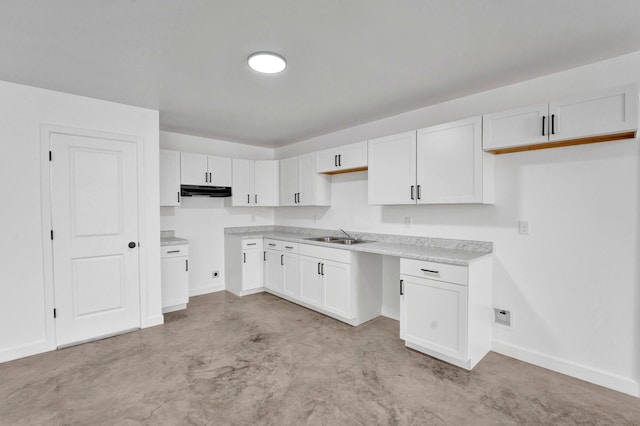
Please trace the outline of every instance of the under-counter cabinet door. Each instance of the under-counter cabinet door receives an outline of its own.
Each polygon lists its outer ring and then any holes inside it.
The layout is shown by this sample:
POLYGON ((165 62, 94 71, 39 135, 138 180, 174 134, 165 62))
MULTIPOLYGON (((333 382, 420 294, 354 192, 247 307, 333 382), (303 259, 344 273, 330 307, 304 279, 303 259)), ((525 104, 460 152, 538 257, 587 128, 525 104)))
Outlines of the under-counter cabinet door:
POLYGON ((416 196, 418 204, 457 203, 481 203, 483 199, 483 155, 488 155, 482 149, 482 116, 472 118, 430 127, 418 130, 417 139, 417 179, 416 196))
POLYGON ((160 191, 160 206, 180 206, 180 178, 180 151, 164 150, 160 150, 159 157, 160 191))
POLYGON ((209 179, 208 185, 213 186, 228 187, 232 187, 232 163, 231 158, 212 156, 207 156, 209 179))
POLYGON ((276 160, 257 160, 254 164, 255 168, 254 179, 254 201, 257 206, 279 206, 279 162, 276 160))
POLYGON ((280 160, 280 180, 279 184, 280 188, 280 192, 279 197, 281 206, 292 206, 297 204, 298 196, 298 158, 296 157, 280 160))
POLYGON ((548 110, 548 103, 542 103, 525 107, 489 114, 483 115, 483 149, 488 151, 498 149, 544 143, 548 141, 549 137, 549 124, 547 120, 548 110))
POLYGON ((584 95, 558 100, 554 100, 549 103, 549 141, 555 141, 566 140, 632 131, 636 131, 638 124, 638 94, 636 84, 604 90, 584 95))
POLYGON ((169 312, 173 310, 184 308, 188 302, 189 297, 188 292, 188 258, 183 256, 178 257, 162 258, 161 263, 162 305, 164 312, 169 312))
POLYGON ((203 154, 198 154, 182 152, 181 155, 181 185, 209 185, 209 177, 207 163, 207 156, 203 154))
POLYGON ((460 285, 427 279, 421 279, 403 275, 403 294, 401 298, 401 319, 404 323, 402 329, 405 341, 461 361, 467 361, 467 287, 460 285))
POLYGON ((348 319, 352 319, 351 298, 350 265, 337 262, 327 261, 323 260, 321 266, 321 274, 323 281, 323 303, 322 308, 327 311, 348 319))
POLYGON ((349 170, 350 169, 367 168, 367 141, 363 141, 357 143, 346 145, 341 148, 338 159, 338 163, 341 169, 349 170))
POLYGON ((254 161, 241 159, 233 159, 232 166, 233 170, 232 177, 233 182, 232 191, 232 206, 249 206, 254 204, 254 161))
POLYGON ((294 253, 289 253, 285 252, 283 257, 284 261, 283 272, 283 293, 288 296, 296 299, 299 298, 299 282, 298 255, 294 253))
POLYGON ((321 259, 304 256, 299 256, 299 276, 300 292, 299 299, 303 302, 318 308, 322 308, 322 292, 321 259))
POLYGON ((283 274, 284 256, 282 252, 268 249, 263 252, 265 268, 264 281, 264 286, 269 289, 282 294, 283 288, 283 274))
POLYGON ((242 253, 242 291, 245 291, 263 287, 262 282, 263 260, 263 251, 260 249, 245 249, 242 253))
POLYGON ((416 204, 416 131, 370 140, 368 144, 368 204, 416 204))

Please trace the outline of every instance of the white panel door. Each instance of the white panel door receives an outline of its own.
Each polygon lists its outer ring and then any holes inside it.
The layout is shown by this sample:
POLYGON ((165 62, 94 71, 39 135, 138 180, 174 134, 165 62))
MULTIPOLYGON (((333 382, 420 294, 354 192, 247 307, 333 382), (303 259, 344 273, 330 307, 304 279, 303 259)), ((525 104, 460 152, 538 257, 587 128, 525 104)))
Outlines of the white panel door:
POLYGON ((254 164, 254 185, 255 189, 254 196, 254 201, 257 206, 279 206, 279 162, 276 160, 257 160, 254 164))
POLYGON ((232 163, 231 158, 214 156, 208 155, 207 159, 209 178, 208 186, 232 187, 232 163))
POLYGON ((264 286, 269 289, 281 293, 283 292, 283 255, 280 251, 270 250, 268 249, 263 252, 265 268, 264 279, 264 286))
POLYGON ((482 164, 482 116, 472 118, 430 127, 418 130, 417 143, 417 199, 419 204, 454 203, 482 203, 482 179, 483 175, 482 164))
POLYGON ((279 194, 281 206, 292 206, 297 204, 298 182, 298 156, 286 159, 280 160, 280 194, 279 194))
POLYGON ((549 141, 566 140, 629 131, 637 129, 638 123, 638 94, 636 85, 629 85, 565 99, 550 101, 549 106, 549 118, 550 122, 549 141))
POLYGON ((233 206, 249 206, 254 204, 254 161, 241 159, 233 159, 232 166, 233 170, 232 203, 233 206))
POLYGON ((52 134, 51 147, 55 158, 50 167, 52 210, 55 307, 57 311, 56 327, 57 345, 64 346, 140 327, 140 316, 138 262, 138 209, 136 144, 128 142, 73 135, 52 134))
POLYGON ((335 314, 349 319, 353 317, 352 313, 351 302, 350 265, 337 262, 327 261, 323 261, 321 268, 321 273, 323 280, 323 309, 335 314))
POLYGON ((283 293, 288 296, 296 299, 299 298, 299 280, 298 255, 294 253, 290 253, 284 252, 283 281, 283 293))
POLYGON ((298 157, 298 176, 299 186, 298 205, 315 205, 316 201, 316 182, 317 176, 315 168, 315 158, 314 154, 306 154, 298 157))
POLYGON ((367 167, 367 141, 360 142, 343 146, 340 153, 339 164, 341 169, 350 169, 363 167, 367 167))
POLYGON ((300 291, 299 298, 301 301, 318 308, 321 308, 322 304, 322 281, 320 273, 320 267, 321 261, 320 259, 304 256, 299 256, 299 287, 300 291))
POLYGON ((263 263, 263 251, 258 249, 248 249, 243 251, 242 268, 242 291, 245 291, 263 287, 262 279, 263 263))
POLYGON ((207 156, 203 154, 198 154, 183 152, 181 154, 181 183, 184 185, 209 185, 209 178, 207 166, 207 156))
POLYGON ((460 285, 426 279, 420 279, 402 275, 404 293, 401 299, 401 330, 404 340, 462 361, 467 361, 467 287, 460 285))
POLYGON ((159 156, 160 162, 159 166, 160 182, 160 206, 180 206, 180 151, 164 150, 160 150, 159 156))
POLYGON ((338 160, 339 148, 332 148, 330 149, 318 152, 315 154, 316 158, 316 169, 317 173, 333 172, 339 169, 338 164, 338 160))
POLYGON ((161 273, 162 295, 162 307, 164 308, 187 304, 189 299, 188 290, 188 258, 180 256, 167 258, 161 260, 161 273))
POLYGON ((549 108, 548 103, 542 103, 540 104, 532 105, 491 114, 487 114, 483 116, 483 149, 488 150, 543 143, 548 141, 548 123, 546 118, 549 108))
POLYGON ((368 204, 380 204, 384 205, 397 204, 415 204, 416 166, 416 131, 370 140, 368 144, 368 204))

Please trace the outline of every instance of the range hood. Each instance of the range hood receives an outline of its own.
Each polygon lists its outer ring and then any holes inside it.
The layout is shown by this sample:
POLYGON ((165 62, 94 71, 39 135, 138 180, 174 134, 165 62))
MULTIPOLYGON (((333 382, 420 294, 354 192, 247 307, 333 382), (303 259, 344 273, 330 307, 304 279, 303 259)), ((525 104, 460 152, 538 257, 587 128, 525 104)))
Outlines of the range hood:
POLYGON ((181 196, 184 197, 197 196, 220 197, 230 197, 232 194, 231 187, 200 186, 197 185, 181 185, 181 196))

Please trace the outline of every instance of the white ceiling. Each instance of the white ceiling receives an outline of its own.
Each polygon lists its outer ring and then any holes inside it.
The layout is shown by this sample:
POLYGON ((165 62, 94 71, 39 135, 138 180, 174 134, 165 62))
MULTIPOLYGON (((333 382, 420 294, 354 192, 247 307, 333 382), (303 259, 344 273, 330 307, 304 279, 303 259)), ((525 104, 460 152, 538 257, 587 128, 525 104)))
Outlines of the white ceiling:
POLYGON ((640 0, 234 0, 0 0, 0 79, 160 110, 161 129, 265 146, 279 146, 483 90, 640 50, 640 0), (278 52, 288 59, 288 69, 280 75, 258 75, 246 66, 247 55, 264 50, 278 52))

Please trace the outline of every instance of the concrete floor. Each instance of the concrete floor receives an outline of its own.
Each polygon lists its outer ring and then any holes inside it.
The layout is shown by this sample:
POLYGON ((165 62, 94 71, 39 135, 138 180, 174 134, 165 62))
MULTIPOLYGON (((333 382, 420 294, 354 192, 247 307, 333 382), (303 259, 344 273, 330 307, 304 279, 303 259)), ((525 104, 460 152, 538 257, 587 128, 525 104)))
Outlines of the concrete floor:
POLYGON ((640 424, 640 400, 490 352, 471 373, 405 348, 398 337, 398 322, 381 317, 355 328, 264 293, 240 298, 224 292, 192 298, 187 310, 165 315, 165 325, 79 346, 0 364, 0 425, 122 424, 177 425, 269 424, 278 425, 317 424, 418 424, 422 425, 593 424, 611 425, 640 424))

